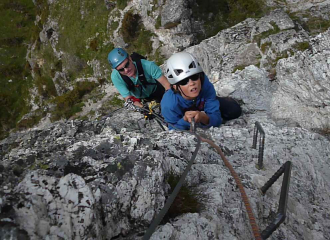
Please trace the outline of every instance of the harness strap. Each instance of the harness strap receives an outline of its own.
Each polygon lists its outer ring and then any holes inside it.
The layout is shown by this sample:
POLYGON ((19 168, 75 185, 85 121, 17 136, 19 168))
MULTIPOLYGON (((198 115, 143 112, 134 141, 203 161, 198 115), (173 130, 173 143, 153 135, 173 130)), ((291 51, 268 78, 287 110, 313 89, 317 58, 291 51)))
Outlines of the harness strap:
POLYGON ((142 56, 134 52, 133 53, 131 56, 132 59, 136 64, 138 72, 138 78, 141 83, 141 85, 137 84, 136 86, 131 79, 127 76, 120 74, 122 78, 125 82, 129 91, 133 91, 135 87, 136 88, 140 87, 140 89, 142 93, 142 89, 141 87, 146 88, 146 85, 156 85, 157 80, 154 81, 156 81, 155 83, 151 83, 146 80, 145 74, 142 66, 141 59, 142 56))

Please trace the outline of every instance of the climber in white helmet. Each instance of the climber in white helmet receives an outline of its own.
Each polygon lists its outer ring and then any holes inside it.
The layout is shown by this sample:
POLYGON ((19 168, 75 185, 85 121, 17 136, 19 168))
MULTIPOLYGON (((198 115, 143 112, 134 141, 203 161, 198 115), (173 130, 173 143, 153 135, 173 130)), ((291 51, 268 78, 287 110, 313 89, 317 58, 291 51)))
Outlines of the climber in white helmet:
MULTIPOLYGON (((229 120, 237 118, 241 115, 241 108, 237 102, 233 99, 228 97, 217 97, 213 84, 211 83, 198 62, 194 56, 186 52, 181 52, 173 55, 167 60, 167 64, 165 74, 172 87, 165 93, 161 102, 161 111, 165 120, 176 128, 184 130, 190 128, 190 124, 193 119, 201 128, 219 127, 223 120, 229 120)), ((170 125, 169 125, 169 130, 174 128, 170 125)))

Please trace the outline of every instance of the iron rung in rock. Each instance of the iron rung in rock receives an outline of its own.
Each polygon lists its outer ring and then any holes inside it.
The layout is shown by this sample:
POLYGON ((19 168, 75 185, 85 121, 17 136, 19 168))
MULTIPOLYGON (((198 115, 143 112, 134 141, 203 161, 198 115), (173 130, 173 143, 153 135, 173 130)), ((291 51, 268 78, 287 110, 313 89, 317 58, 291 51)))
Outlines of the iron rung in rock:
POLYGON ((255 123, 253 140, 253 144, 252 148, 256 149, 257 145, 258 133, 259 135, 259 146, 258 161, 257 168, 259 169, 263 169, 263 157, 264 151, 265 137, 265 133, 261 125, 257 120, 255 123))

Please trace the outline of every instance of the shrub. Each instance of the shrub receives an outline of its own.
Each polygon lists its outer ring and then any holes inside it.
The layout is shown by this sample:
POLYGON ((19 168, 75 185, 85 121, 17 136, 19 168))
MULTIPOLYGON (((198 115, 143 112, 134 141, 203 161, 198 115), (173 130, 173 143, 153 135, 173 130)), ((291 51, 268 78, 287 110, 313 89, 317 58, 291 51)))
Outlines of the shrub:
POLYGON ((246 66, 247 68, 247 65, 240 65, 236 66, 233 70, 232 73, 236 72, 237 70, 241 70, 241 71, 245 69, 246 66))
POLYGON ((193 16, 197 16, 198 19, 203 22, 204 27, 205 31, 205 36, 199 36, 199 41, 214 35, 220 31, 224 29, 232 26, 244 20, 249 17, 261 17, 264 11, 264 5, 263 1, 253 0, 196 0, 196 4, 192 7, 193 16))
POLYGON ((123 37, 124 41, 130 45, 127 49, 128 52, 134 52, 132 51, 138 52, 143 55, 147 55, 151 53, 153 49, 152 50, 152 45, 151 38, 152 34, 153 33, 148 30, 146 30, 140 20, 141 19, 140 15, 131 13, 130 11, 125 14, 122 24, 121 32, 123 37))
POLYGON ((121 33, 125 42, 129 43, 133 42, 137 35, 139 30, 141 17, 137 14, 134 14, 130 11, 128 11, 125 15, 123 19, 122 24, 121 33))
POLYGON ((301 43, 297 43, 292 46, 294 48, 300 51, 303 51, 310 48, 310 46, 309 42, 299 42, 301 43))
MULTIPOLYGON (((201 204, 199 199, 198 196, 198 192, 193 190, 185 185, 183 185, 180 190, 180 192, 179 192, 164 218, 164 221, 167 221, 167 219, 174 218, 182 214, 187 213, 194 213, 198 212, 202 209, 203 205, 201 204)), ((172 173, 170 173, 167 179, 167 181, 171 188, 170 194, 172 193, 175 187, 179 181, 180 177, 172 173)))
POLYGON ((97 79, 99 84, 100 85, 102 86, 106 81, 106 79, 104 78, 99 78, 97 79))
POLYGON ((313 34, 317 34, 326 31, 330 26, 330 21, 328 20, 326 20, 320 17, 310 17, 307 22, 305 26, 306 26, 307 30, 311 32, 313 34))
POLYGON ((140 31, 137 39, 132 43, 133 49, 138 49, 140 54, 145 55, 147 55, 151 53, 153 49, 152 47, 152 43, 151 38, 152 34, 149 30, 145 30, 144 28, 140 30, 140 31))
POLYGON ((91 50, 96 51, 98 51, 98 42, 96 38, 95 38, 91 40, 89 45, 91 50))
POLYGON ((247 18, 251 17, 253 18, 261 16, 262 12, 262 2, 257 0, 227 0, 228 8, 229 12, 228 17, 229 23, 232 25, 236 24, 246 19, 247 18))
POLYGON ((155 53, 152 57, 151 55, 151 60, 153 60, 158 66, 163 64, 164 63, 166 59, 161 53, 161 51, 159 47, 155 52, 155 53))
POLYGON ((161 27, 161 16, 160 13, 156 20, 155 28, 158 29, 161 27))
POLYGON ((46 98, 46 99, 52 96, 57 96, 57 92, 54 84, 51 78, 49 77, 41 76, 37 76, 35 81, 37 89, 38 89, 38 93, 42 96, 46 98))
POLYGON ((119 24, 119 22, 118 21, 114 21, 112 22, 111 23, 111 24, 109 28, 109 32, 113 32, 112 33, 118 28, 119 24))

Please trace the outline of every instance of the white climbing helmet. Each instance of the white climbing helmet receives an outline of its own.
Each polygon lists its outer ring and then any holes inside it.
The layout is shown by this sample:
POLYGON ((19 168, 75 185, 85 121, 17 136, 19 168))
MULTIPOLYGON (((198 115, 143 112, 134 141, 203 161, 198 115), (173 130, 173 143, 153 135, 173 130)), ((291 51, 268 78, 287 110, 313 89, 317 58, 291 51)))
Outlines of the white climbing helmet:
POLYGON ((200 65, 194 56, 189 53, 185 52, 179 52, 181 53, 176 53, 171 56, 167 61, 166 72, 165 74, 171 85, 176 84, 182 80, 195 74, 203 72, 203 71, 200 65))

